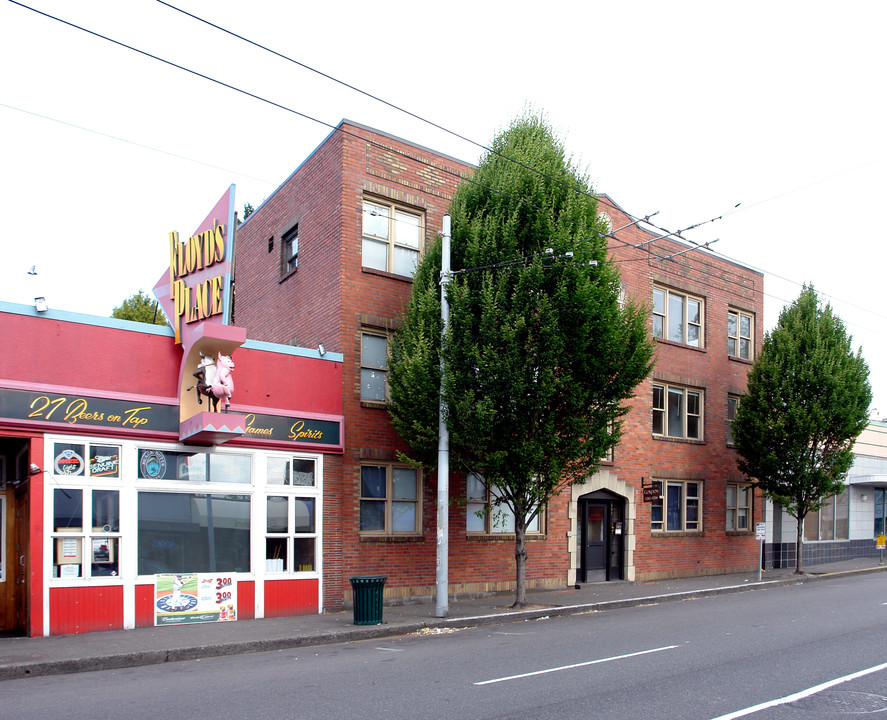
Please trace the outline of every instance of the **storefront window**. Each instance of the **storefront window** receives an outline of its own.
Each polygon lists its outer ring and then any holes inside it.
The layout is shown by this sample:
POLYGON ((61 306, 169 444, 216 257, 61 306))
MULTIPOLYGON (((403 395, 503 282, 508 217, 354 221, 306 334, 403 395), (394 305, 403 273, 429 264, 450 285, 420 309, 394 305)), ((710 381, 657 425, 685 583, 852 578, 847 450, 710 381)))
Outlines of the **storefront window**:
POLYGON ((268 496, 267 501, 266 572, 302 572, 315 570, 315 497, 280 496, 268 496))
POLYGON ((191 572, 250 572, 250 495, 221 495, 157 492, 138 492, 138 573, 142 575, 191 572))
POLYGON ((67 488, 54 488, 53 496, 53 577, 65 578, 111 576, 119 576, 119 552, 120 538, 114 535, 120 531, 119 523, 120 511, 119 490, 67 488), (84 516, 84 495, 86 506, 90 512, 88 516, 84 516))
POLYGON ((307 487, 315 487, 315 460, 302 458, 268 457, 267 462, 267 483, 275 485, 289 485, 307 487))
POLYGON ((139 461, 139 477, 152 480, 176 480, 192 482, 219 482, 247 484, 251 482, 251 459, 249 455, 239 455, 223 453, 200 453, 168 451, 141 448, 138 453, 139 461))

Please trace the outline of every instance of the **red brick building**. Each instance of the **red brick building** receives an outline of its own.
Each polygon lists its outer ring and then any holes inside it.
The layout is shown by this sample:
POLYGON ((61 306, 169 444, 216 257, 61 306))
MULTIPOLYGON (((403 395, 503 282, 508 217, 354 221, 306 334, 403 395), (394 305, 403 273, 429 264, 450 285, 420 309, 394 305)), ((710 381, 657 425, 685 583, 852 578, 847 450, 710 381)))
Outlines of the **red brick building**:
MULTIPOLYGON (((387 575, 385 597, 390 600, 434 594, 436 529, 435 480, 398 461, 398 453, 409 448, 391 429, 385 405, 386 342, 409 298, 412 269, 425 244, 437 233, 462 175, 472 172, 471 166, 428 149, 345 120, 238 229, 234 323, 254 338, 343 354, 342 404, 346 430, 343 456, 327 460, 324 490, 324 607, 334 609, 350 598, 349 575, 387 575)), ((658 335, 655 373, 637 388, 621 445, 595 476, 557 497, 529 537, 527 578, 530 589, 603 579, 637 579, 724 572, 755 567, 754 517, 758 510, 736 473, 726 421, 745 385, 746 371, 761 343, 762 275, 698 250, 663 260, 689 246, 642 231, 606 196, 600 203, 617 229, 610 247, 622 271, 627 294, 652 306, 651 331, 658 335), (644 489, 656 483, 662 499, 644 502, 644 489)), ((490 500, 485 490, 454 476, 450 482, 451 505, 449 580, 453 593, 512 589, 514 581, 513 539, 506 518, 499 525, 472 512, 490 500)))

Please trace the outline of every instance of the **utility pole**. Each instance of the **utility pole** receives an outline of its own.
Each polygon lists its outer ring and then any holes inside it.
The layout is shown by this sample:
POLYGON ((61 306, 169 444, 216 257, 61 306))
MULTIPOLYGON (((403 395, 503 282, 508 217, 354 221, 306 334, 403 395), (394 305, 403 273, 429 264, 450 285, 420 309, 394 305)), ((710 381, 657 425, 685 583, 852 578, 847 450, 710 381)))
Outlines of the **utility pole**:
POLYGON ((444 398, 444 381, 445 365, 443 350, 449 319, 449 307, 447 297, 447 288, 450 278, 451 217, 444 214, 442 228, 442 261, 440 282, 441 288, 441 317, 442 321, 441 344, 441 384, 439 406, 439 445, 437 471, 437 540, 436 571, 436 617, 442 618, 448 616, 448 523, 449 501, 449 437, 446 422, 446 406, 444 398))

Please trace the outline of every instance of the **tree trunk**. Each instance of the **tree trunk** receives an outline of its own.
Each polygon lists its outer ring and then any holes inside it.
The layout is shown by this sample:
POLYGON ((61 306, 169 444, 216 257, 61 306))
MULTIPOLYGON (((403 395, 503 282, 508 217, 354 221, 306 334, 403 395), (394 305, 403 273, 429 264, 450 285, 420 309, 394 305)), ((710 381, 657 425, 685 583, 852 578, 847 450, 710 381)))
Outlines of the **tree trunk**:
POLYGON ((516 590, 515 601, 511 607, 514 609, 523 609, 526 605, 526 561, 527 557, 526 548, 526 523, 524 517, 515 513, 515 534, 516 590))
POLYGON ((804 516, 799 515, 797 522, 796 547, 796 563, 795 574, 802 574, 803 533, 804 516))

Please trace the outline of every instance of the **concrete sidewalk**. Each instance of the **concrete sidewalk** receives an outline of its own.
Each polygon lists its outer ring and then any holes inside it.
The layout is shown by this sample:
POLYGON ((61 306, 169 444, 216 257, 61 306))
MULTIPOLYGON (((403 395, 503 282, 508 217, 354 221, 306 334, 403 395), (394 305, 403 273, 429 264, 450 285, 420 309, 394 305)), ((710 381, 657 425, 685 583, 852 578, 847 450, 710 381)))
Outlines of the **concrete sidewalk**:
POLYGON ((529 608, 519 611, 509 609, 513 594, 450 600, 448 618, 436 618, 434 602, 384 606, 382 625, 354 626, 352 611, 272 619, 239 620, 232 623, 212 623, 34 638, 17 637, 0 639, 0 680, 150 665, 176 661, 302 647, 482 625, 498 624, 553 616, 566 615, 753 590, 886 570, 875 557, 809 567, 805 576, 794 576, 792 568, 766 571, 759 582, 757 573, 700 577, 650 582, 615 582, 586 584, 580 587, 528 592, 529 608))

